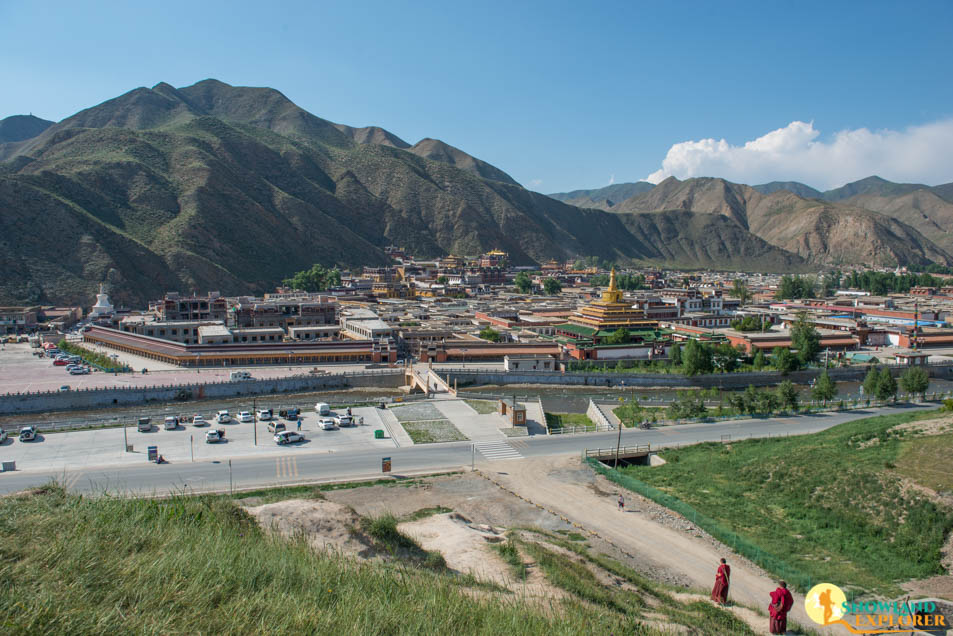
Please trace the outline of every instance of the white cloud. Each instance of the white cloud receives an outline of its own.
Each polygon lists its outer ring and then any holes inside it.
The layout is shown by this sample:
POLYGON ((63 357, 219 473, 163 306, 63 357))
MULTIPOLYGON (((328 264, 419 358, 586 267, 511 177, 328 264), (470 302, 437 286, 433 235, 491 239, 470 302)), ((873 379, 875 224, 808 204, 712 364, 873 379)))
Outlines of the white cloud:
POLYGON ((819 141, 820 131, 811 123, 796 121, 739 146, 729 144, 726 140, 705 139, 674 144, 663 159, 661 169, 649 175, 646 180, 655 184, 672 175, 680 179, 699 176, 721 177, 734 182, 757 184, 776 180, 787 181, 800 181, 822 190, 836 187, 872 175, 899 182, 915 182, 935 185, 953 181, 953 118, 920 126, 913 126, 901 131, 860 129, 840 131, 829 141, 819 141))
POLYGON ((608 183, 608 185, 613 185, 615 182, 615 178, 614 174, 615 173, 611 174, 608 183))

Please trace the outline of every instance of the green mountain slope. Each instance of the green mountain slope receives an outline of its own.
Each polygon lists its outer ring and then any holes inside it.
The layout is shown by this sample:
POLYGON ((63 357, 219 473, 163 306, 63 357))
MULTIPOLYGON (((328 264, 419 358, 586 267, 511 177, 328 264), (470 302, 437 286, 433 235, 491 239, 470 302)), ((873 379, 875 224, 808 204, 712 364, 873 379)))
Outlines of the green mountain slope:
POLYGON ((552 198, 579 207, 584 207, 608 210, 617 204, 633 196, 649 191, 655 186, 651 183, 642 181, 634 183, 624 183, 614 184, 597 189, 581 190, 576 190, 569 192, 548 194, 552 198))
POLYGON ((824 195, 819 191, 803 183, 792 181, 775 181, 767 183, 752 186, 752 188, 763 194, 771 194, 778 191, 785 190, 793 193, 803 198, 820 198, 824 195))
POLYGON ((0 143, 19 142, 35 137, 55 123, 30 115, 15 115, 0 120, 0 143))

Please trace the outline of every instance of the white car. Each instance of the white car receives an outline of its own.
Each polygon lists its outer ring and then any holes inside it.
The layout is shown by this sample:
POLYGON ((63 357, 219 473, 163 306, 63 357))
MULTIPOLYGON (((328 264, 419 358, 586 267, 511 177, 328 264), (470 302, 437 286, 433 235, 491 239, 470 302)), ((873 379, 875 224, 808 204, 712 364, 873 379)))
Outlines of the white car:
POLYGON ((81 367, 76 367, 68 370, 71 375, 82 375, 89 374, 89 370, 85 368, 81 367))
POLYGON ((348 427, 353 425, 353 420, 352 416, 348 415, 338 415, 334 418, 339 426, 344 427, 348 427))
POLYGON ((274 441, 279 445, 283 445, 300 442, 305 440, 305 437, 301 434, 294 431, 284 431, 277 433, 274 437, 274 441))
POLYGON ((258 419, 261 421, 267 421, 272 419, 272 409, 258 409, 258 419))
POLYGON ((319 425, 322 430, 336 430, 337 426, 333 418, 323 418, 319 420, 319 425))
POLYGON ((219 410, 216 415, 216 422, 222 424, 230 422, 231 418, 228 410, 219 410))
POLYGON ((179 422, 178 418, 174 416, 166 416, 164 419, 164 426, 165 430, 175 430, 178 428, 179 422))
POLYGON ((241 411, 238 415, 238 421, 244 423, 254 422, 254 417, 250 412, 246 411, 241 411))
POLYGON ((193 426, 197 427, 208 426, 209 424, 204 418, 204 416, 197 414, 193 417, 192 422, 193 426))
POLYGON ((206 432, 205 439, 206 443, 217 443, 221 442, 225 440, 225 431, 221 429, 213 429, 206 432))

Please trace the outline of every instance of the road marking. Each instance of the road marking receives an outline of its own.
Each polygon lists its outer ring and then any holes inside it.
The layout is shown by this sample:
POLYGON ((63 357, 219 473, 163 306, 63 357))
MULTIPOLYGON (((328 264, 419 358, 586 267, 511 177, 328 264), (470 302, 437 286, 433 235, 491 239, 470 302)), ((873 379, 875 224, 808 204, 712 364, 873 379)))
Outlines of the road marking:
POLYGON ((82 473, 77 471, 78 472, 69 473, 64 471, 64 474, 61 483, 62 487, 66 490, 69 490, 75 487, 76 484, 82 476, 82 473))
POLYGON ((516 448, 521 449, 526 448, 528 445, 526 441, 520 440, 512 440, 508 442, 510 443, 509 444, 516 448))
POLYGON ((276 475, 277 479, 298 477, 298 473, 297 458, 292 456, 287 457, 280 457, 276 458, 276 475))
POLYGON ((478 442, 474 444, 476 448, 486 459, 491 460, 523 459, 524 457, 512 446, 505 440, 497 441, 478 442))

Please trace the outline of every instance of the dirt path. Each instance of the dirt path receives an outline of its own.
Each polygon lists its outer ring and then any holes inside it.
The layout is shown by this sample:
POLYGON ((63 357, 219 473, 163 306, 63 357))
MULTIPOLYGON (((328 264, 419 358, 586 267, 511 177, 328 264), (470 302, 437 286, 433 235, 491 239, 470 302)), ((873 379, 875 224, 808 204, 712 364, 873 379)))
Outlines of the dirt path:
MULTIPOLYGON (((658 522, 641 511, 653 504, 589 471, 576 456, 489 464, 483 472, 487 477, 526 499, 593 531, 652 566, 658 566, 676 572, 689 581, 692 586, 705 590, 711 587, 719 558, 725 556, 733 568, 729 599, 745 605, 767 609, 769 592, 776 588, 776 581, 762 571, 733 554, 729 548, 714 545, 694 532, 686 521, 682 526, 687 529, 676 529, 658 522), (625 513, 618 511, 616 501, 619 493, 624 494, 627 504, 625 513)), ((795 603, 790 614, 791 619, 820 633, 836 633, 814 624, 804 610, 804 597, 795 593, 795 603)))

